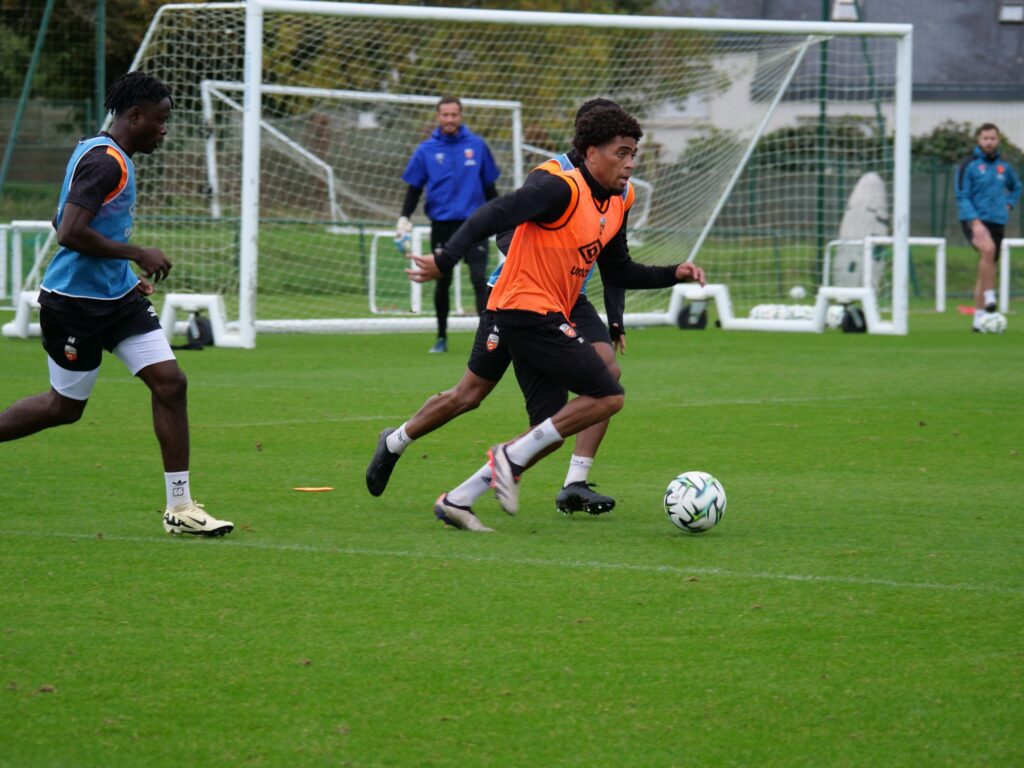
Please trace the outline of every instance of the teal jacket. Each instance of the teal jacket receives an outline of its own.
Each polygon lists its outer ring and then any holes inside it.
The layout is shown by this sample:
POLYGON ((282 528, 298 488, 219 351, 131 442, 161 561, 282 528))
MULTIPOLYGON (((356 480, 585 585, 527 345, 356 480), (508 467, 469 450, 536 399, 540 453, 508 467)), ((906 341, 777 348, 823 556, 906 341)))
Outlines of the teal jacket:
POLYGON ((1008 210, 1016 205, 1021 195, 1021 182, 1011 165, 1002 160, 998 152, 986 157, 980 147, 975 147, 972 155, 961 164, 955 178, 955 193, 958 209, 958 216, 961 221, 970 221, 976 219, 1004 226, 1008 220, 1008 210))

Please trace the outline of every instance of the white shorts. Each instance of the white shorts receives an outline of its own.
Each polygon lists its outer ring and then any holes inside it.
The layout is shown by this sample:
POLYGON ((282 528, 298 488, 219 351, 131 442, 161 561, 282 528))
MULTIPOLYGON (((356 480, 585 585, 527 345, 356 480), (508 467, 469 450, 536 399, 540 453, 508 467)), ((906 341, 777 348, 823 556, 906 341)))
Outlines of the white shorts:
MULTIPOLYGON (((114 348, 113 352, 125 365, 133 376, 149 365, 176 359, 162 330, 155 330, 147 333, 130 337, 124 340, 114 348)), ((89 398, 98 377, 99 367, 88 371, 73 371, 62 368, 48 357, 51 385, 59 394, 70 399, 83 401, 89 398)))

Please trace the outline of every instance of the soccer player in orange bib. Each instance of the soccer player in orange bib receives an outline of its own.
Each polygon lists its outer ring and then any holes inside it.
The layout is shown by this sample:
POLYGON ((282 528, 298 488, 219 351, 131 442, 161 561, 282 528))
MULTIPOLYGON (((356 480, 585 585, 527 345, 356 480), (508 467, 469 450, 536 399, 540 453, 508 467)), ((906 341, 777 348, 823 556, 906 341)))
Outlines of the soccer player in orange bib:
POLYGON ((439 254, 414 257, 410 277, 423 283, 451 270, 461 255, 464 244, 514 228, 504 268, 490 296, 487 309, 493 313, 497 337, 509 347, 533 426, 522 436, 489 449, 487 463, 456 488, 438 497, 434 514, 450 526, 488 532, 470 506, 491 487, 503 511, 514 515, 518 509, 519 478, 527 467, 555 449, 568 437, 613 415, 623 407, 625 392, 600 356, 568 319, 589 272, 596 263, 606 281, 629 288, 657 288, 684 281, 704 282, 704 270, 691 263, 656 268, 631 261, 625 241, 626 218, 634 197, 629 181, 642 131, 636 119, 615 105, 587 112, 577 123, 573 144, 584 160, 580 167, 545 165, 546 174, 532 174, 524 188, 479 208, 439 254), (578 395, 566 404, 566 390, 578 395))

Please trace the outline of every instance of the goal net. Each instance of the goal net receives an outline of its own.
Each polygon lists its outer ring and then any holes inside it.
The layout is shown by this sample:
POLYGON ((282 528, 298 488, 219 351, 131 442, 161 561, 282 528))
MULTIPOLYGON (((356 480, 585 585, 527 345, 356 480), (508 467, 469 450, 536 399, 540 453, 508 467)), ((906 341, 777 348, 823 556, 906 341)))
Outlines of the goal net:
MULTIPOLYGON (((787 23, 509 12, 271 0, 169 6, 160 8, 132 65, 167 82, 175 102, 167 139, 158 153, 139 159, 137 241, 159 244, 176 264, 167 286, 173 291, 221 294, 246 347, 259 331, 432 329, 432 302, 420 299, 404 273, 406 261, 390 240, 406 188, 400 177, 413 148, 433 130, 436 102, 443 93, 462 98, 465 125, 486 139, 502 172, 498 192, 511 192, 537 162, 570 149, 575 109, 589 97, 609 97, 637 116, 645 132, 634 174, 637 199, 630 221, 631 255, 640 262, 664 264, 693 259, 706 268, 711 282, 726 286, 734 317, 757 319, 758 307, 791 303, 798 285, 811 303, 822 286, 872 292, 890 332, 905 332, 906 193, 909 26, 787 23), (861 264, 865 236, 892 235, 892 244, 870 250, 870 265, 861 264)), ((627 322, 672 322, 673 290, 629 292, 627 322)), ((587 292, 601 306, 599 277, 587 292)), ((412 219, 420 228, 429 225, 420 207, 412 219)), ((475 327, 475 316, 465 315, 461 327, 475 327)), ((418 229, 422 249, 430 246, 424 229, 418 229)))

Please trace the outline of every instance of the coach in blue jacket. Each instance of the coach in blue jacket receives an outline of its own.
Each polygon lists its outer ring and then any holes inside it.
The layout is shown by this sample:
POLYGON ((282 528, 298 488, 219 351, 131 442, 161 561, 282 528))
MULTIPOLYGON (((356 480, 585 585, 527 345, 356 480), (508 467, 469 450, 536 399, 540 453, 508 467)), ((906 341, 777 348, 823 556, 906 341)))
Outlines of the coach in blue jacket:
MULTIPOLYGON (((495 185, 500 173, 486 142, 462 124, 462 105, 458 98, 444 95, 437 105, 437 127, 427 139, 417 146, 402 176, 408 188, 396 229, 400 239, 412 232, 411 216, 425 186, 426 190, 425 214, 431 221, 431 250, 441 247, 470 215, 485 202, 497 196, 495 185)), ((466 258, 475 295, 477 314, 486 310, 488 244, 486 240, 474 244, 466 258)), ((447 352, 447 327, 451 273, 437 281, 434 297, 438 328, 437 340, 429 352, 447 352)))
POLYGON ((955 193, 960 221, 966 237, 979 254, 979 260, 975 293, 974 329, 978 329, 984 314, 996 311, 995 284, 995 266, 1010 211, 1021 196, 1021 182, 1010 164, 1002 160, 998 151, 1000 136, 998 128, 990 123, 984 123, 976 133, 977 145, 970 156, 960 166, 955 178, 955 193))

